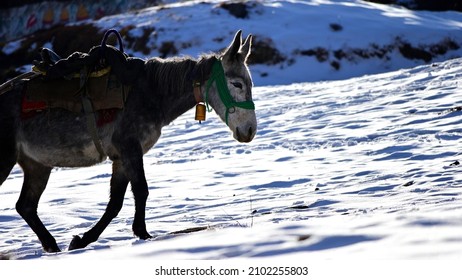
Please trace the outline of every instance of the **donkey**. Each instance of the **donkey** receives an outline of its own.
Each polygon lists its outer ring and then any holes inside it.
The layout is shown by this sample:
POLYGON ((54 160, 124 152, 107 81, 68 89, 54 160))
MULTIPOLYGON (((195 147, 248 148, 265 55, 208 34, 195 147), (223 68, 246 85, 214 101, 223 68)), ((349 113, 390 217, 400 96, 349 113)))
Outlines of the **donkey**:
POLYGON ((0 96, 0 185, 5 181, 16 163, 22 168, 24 175, 22 189, 16 205, 16 210, 36 234, 46 252, 60 252, 55 239, 43 224, 37 214, 38 202, 46 187, 52 167, 85 167, 99 163, 108 158, 112 161, 112 176, 110 182, 110 198, 104 213, 98 222, 82 236, 74 236, 68 248, 70 250, 82 248, 97 240, 107 226, 118 214, 122 207, 125 193, 130 182, 135 202, 135 212, 132 226, 133 234, 143 240, 151 238, 146 228, 145 217, 145 207, 149 192, 143 165, 143 155, 159 140, 162 128, 193 107, 199 102, 204 102, 209 110, 213 109, 232 132, 235 139, 240 142, 251 142, 257 132, 257 123, 252 96, 252 80, 246 61, 251 52, 252 35, 248 35, 242 43, 242 33, 239 29, 231 43, 223 52, 203 55, 196 59, 188 57, 179 57, 167 59, 152 58, 145 61, 142 73, 133 83, 123 109, 118 110, 113 121, 97 128, 97 132, 104 154, 99 152, 87 127, 86 117, 84 113, 78 114, 59 108, 48 109, 29 118, 21 118, 21 109, 22 91, 20 86, 0 96))

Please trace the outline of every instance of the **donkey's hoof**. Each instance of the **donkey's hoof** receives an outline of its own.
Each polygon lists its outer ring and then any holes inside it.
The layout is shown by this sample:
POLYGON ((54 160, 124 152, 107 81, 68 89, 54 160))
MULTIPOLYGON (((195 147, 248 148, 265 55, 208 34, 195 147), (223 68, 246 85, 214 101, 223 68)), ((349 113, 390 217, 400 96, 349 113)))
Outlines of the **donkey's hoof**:
POLYGON ((54 246, 47 247, 43 247, 44 251, 48 253, 56 253, 61 252, 61 251, 57 245, 52 245, 54 246))
POLYGON ((153 237, 151 235, 146 232, 146 233, 140 236, 140 238, 144 240, 150 239, 153 237))
POLYGON ((135 235, 139 237, 140 239, 144 240, 151 239, 152 237, 148 232, 144 230, 145 231, 139 232, 135 232, 135 235))
POLYGON ((77 235, 75 235, 72 240, 69 246, 68 250, 80 249, 85 247, 85 246, 82 241, 81 237, 77 235))

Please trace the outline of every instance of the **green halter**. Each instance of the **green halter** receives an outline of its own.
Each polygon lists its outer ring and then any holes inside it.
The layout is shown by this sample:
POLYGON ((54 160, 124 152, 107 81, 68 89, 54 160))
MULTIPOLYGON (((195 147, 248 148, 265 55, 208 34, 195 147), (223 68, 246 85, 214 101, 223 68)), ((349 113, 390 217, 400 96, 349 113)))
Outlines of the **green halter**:
POLYGON ((215 82, 220 98, 226 108, 226 114, 225 116, 227 126, 228 124, 228 116, 231 110, 232 114, 235 110, 235 107, 243 108, 244 109, 255 110, 255 106, 253 101, 248 101, 236 102, 233 97, 232 97, 228 88, 223 68, 221 63, 218 59, 214 64, 212 69, 212 73, 207 83, 206 89, 205 100, 208 112, 212 111, 209 106, 208 100, 208 96, 209 90, 213 82, 215 82))

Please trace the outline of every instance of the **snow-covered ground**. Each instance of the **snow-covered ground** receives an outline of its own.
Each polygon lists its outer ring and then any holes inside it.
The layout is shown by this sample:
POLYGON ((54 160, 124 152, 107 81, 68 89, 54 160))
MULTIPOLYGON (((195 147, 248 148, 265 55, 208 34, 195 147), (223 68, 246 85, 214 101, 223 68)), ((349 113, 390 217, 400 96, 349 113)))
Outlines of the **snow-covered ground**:
MULTIPOLYGON (((190 111, 165 128, 159 143, 144 156, 144 163, 150 191, 146 213, 148 231, 155 237, 147 241, 139 241, 131 232, 134 204, 131 194, 127 193, 123 209, 96 242, 81 250, 66 251, 72 236, 84 233, 100 218, 106 206, 111 168, 110 162, 83 169, 55 169, 39 206, 39 215, 64 251, 57 254, 44 254, 36 236, 14 210, 24 176, 17 166, 0 189, 0 253, 13 259, 60 260, 126 259, 135 260, 195 260, 248 259, 309 261, 330 260, 460 260, 462 256, 462 141, 462 58, 389 72, 341 80, 254 87, 254 97, 258 121, 258 134, 250 144, 240 144, 234 141, 224 124, 212 112, 205 123, 199 124, 194 121, 194 113, 190 111), (187 234, 170 234, 174 232, 202 227, 207 229, 187 234)), ((226 39, 209 50, 225 46, 231 32, 242 25, 237 21, 223 35, 226 39)), ((261 23, 243 27, 245 35, 258 27, 261 23)), ((461 20, 450 19, 445 25, 462 26, 461 20)), ((322 7, 334 1, 307 1, 322 7)), ((386 14, 385 8, 378 8, 370 13, 386 14)), ((421 13, 434 19, 444 14, 421 13)), ((297 76, 287 68, 283 77, 297 76)), ((285 33, 281 28, 279 36, 289 36, 290 28, 285 33)), ((257 77, 260 65, 251 68, 257 77)), ((315 67, 307 70, 306 75, 317 72, 315 67)), ((455 13, 445 13, 452 18, 462 17, 455 13)), ((291 82, 281 76, 274 81, 291 82)), ((402 23, 411 19, 394 18, 402 23)), ((274 4, 288 6, 296 2, 274 4)), ((342 4, 346 10, 351 5, 342 4)))

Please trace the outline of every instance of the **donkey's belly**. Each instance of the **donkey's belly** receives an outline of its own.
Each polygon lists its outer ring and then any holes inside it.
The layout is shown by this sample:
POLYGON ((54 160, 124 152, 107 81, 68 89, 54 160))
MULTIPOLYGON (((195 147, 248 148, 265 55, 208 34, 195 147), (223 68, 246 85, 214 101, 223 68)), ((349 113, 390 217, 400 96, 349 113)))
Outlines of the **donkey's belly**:
MULTIPOLYGON (((51 116, 43 115, 24 122, 17 136, 18 149, 21 153, 47 166, 72 167, 77 167, 90 166, 102 161, 107 157, 102 157, 97 150, 87 129, 84 120, 77 118, 70 120, 68 114, 55 114, 51 116)), ((99 136, 109 137, 100 134, 99 136)))
POLYGON ((69 147, 60 146, 54 147, 37 145, 36 143, 26 142, 20 142, 20 152, 28 157, 33 159, 36 161, 48 166, 65 167, 82 167, 94 165, 104 160, 107 157, 102 157, 98 152, 95 146, 92 142, 82 145, 73 145, 69 147))

